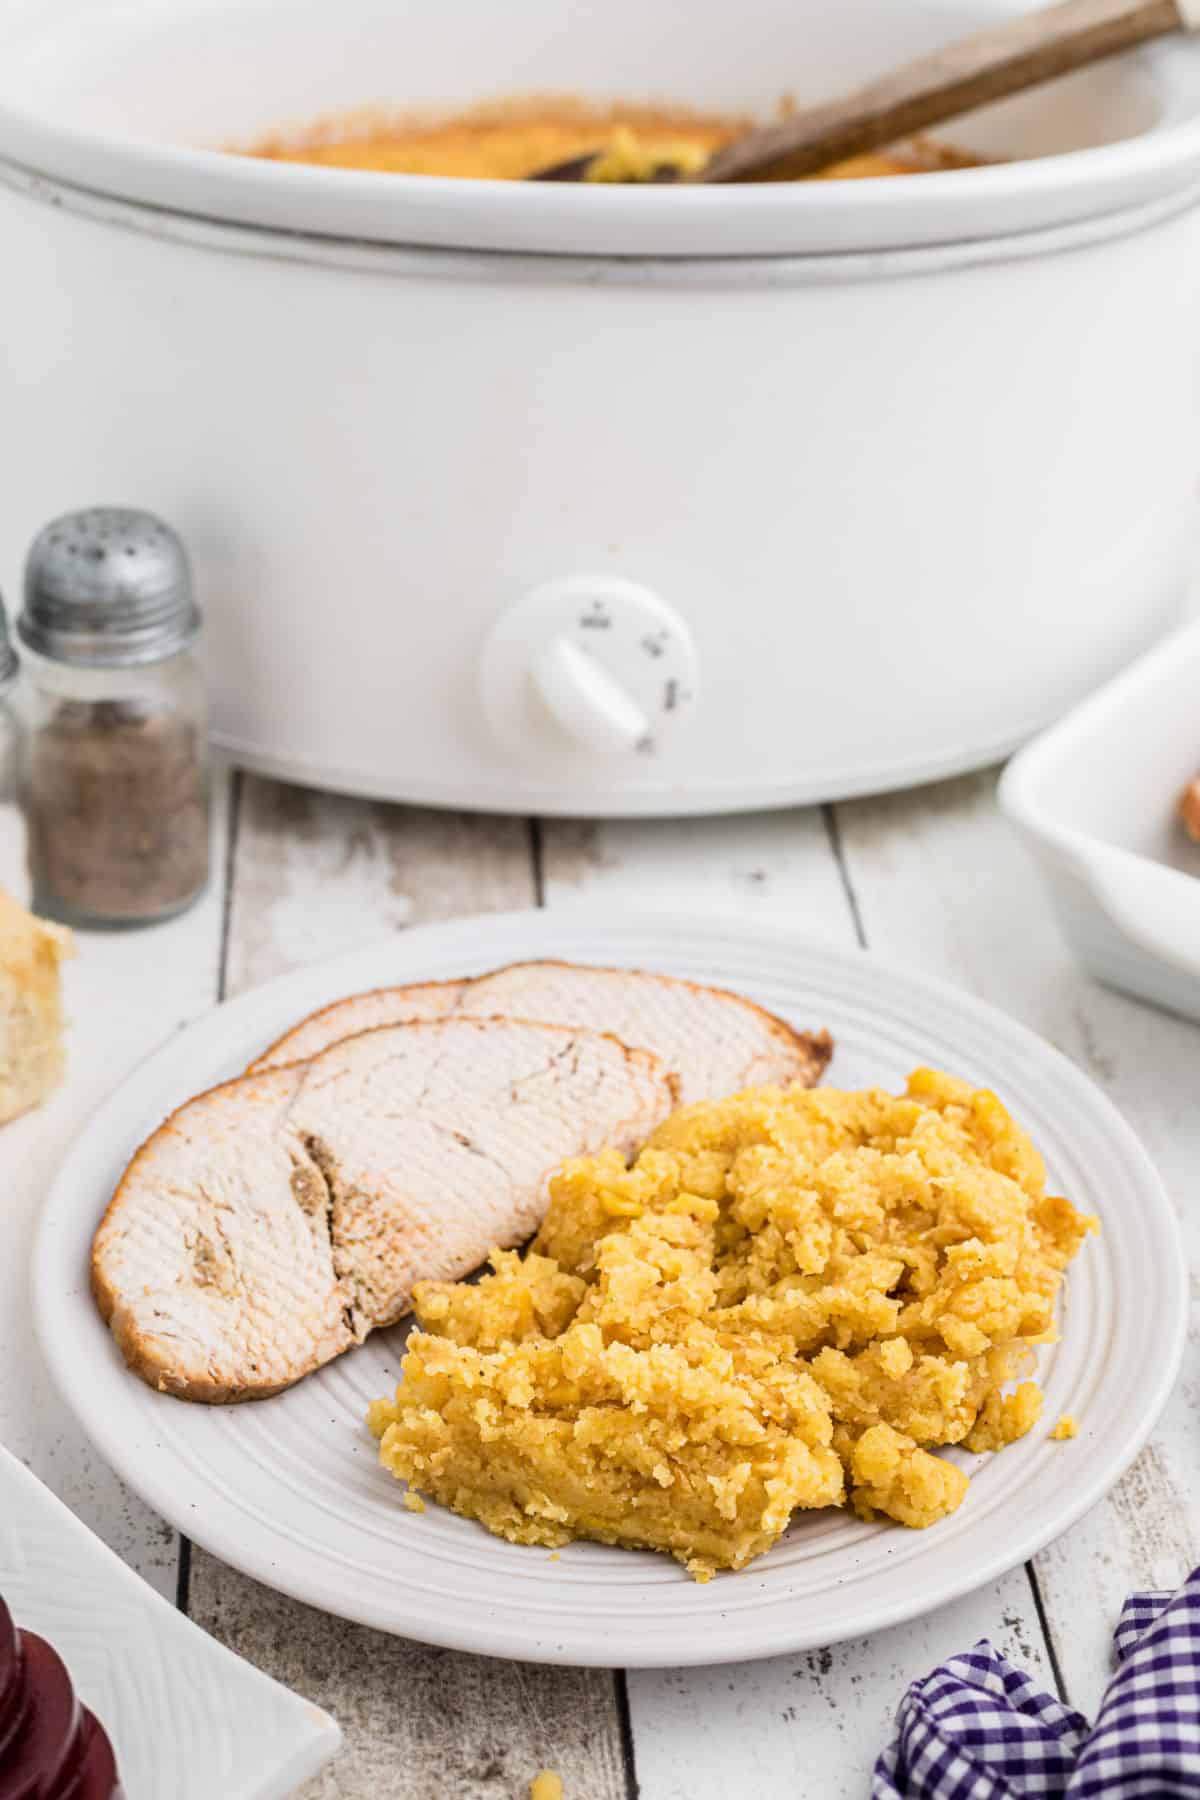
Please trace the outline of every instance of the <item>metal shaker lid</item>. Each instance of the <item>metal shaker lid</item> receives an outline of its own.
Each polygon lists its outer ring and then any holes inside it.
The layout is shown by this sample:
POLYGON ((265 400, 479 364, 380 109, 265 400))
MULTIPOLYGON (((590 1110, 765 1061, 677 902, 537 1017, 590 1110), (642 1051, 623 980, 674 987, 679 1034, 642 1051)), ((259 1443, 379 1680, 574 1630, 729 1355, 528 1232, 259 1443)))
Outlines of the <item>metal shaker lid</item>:
POLYGON ((19 667, 17 654, 11 640, 7 615, 2 597, 0 597, 0 691, 4 690, 16 677, 19 667))
POLYGON ((193 596, 188 558, 178 535, 154 516, 136 509, 97 507, 62 515, 46 526, 35 539, 26 561, 23 608, 16 625, 21 642, 37 655, 77 666, 120 668, 156 662, 181 652, 196 639, 202 620, 193 596))

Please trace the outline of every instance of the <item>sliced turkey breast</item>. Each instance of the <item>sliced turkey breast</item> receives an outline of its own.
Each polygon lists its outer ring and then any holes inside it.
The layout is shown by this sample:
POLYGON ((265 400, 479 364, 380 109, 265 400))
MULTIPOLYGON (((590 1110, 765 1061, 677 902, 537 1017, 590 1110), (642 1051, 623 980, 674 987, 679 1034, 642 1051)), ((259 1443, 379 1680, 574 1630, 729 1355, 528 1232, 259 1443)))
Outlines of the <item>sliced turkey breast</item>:
POLYGON ((456 1279, 479 1265, 493 1246, 511 1247, 533 1234, 543 1215, 548 1177, 565 1158, 613 1145, 630 1154, 675 1106, 675 1084, 654 1057, 603 1034, 550 1025, 454 1018, 380 1028, 336 1043, 309 1062, 242 1077, 185 1103, 141 1148, 124 1174, 93 1241, 92 1290, 131 1368, 160 1391, 212 1403, 267 1396, 287 1386, 406 1312, 415 1280, 456 1279))
POLYGON ((461 983, 382 989, 336 1002, 301 1021, 251 1066, 258 1071, 310 1057, 334 1041, 367 1028, 426 1015, 421 1008, 442 1004, 452 1016, 500 1016, 545 1021, 611 1033, 627 1044, 651 1050, 677 1078, 682 1103, 724 1096, 753 1085, 816 1085, 833 1053, 828 1032, 802 1033, 742 996, 691 982, 638 971, 587 967, 552 960, 511 965, 461 983))

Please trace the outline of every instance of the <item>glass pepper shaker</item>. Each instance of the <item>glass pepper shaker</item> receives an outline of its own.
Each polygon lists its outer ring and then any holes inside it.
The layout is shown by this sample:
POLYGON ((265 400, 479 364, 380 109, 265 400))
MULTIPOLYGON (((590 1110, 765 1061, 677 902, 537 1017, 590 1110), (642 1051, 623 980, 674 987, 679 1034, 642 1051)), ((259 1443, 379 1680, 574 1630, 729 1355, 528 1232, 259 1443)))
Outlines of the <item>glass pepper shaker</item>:
POLYGON ((20 715, 16 703, 19 661, 9 633, 7 614, 0 597, 0 882, 11 883, 24 865, 25 830, 19 807, 22 731, 20 715))
POLYGON ((187 908, 206 887, 209 865, 209 790, 206 689, 198 652, 201 626, 185 550, 175 533, 148 513, 122 508, 92 508, 53 520, 35 539, 26 563, 24 601, 17 628, 27 667, 29 698, 23 781, 35 906, 42 912, 80 926, 131 925, 165 919, 187 908))

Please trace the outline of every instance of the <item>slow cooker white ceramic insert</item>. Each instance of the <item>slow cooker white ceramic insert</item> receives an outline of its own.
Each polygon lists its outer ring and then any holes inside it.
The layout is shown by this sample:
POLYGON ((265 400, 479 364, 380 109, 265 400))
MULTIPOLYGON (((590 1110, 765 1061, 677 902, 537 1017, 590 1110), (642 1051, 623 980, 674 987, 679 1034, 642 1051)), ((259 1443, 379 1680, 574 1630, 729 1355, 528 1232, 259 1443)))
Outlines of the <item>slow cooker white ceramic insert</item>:
POLYGON ((1200 48, 1166 42, 963 122, 954 141, 1022 161, 903 180, 726 189, 582 189, 350 173, 227 157, 219 145, 362 104, 451 106, 507 93, 560 91, 769 112, 783 90, 814 99, 1011 7, 867 0, 849 10, 806 0, 626 0, 570 12, 557 0, 451 0, 436 10, 413 1, 9 0, 0 27, 0 406, 7 427, 0 583, 13 596, 26 544, 50 515, 96 501, 148 506, 185 535, 208 616, 218 739, 248 765, 312 783, 435 804, 577 815, 691 813, 825 799, 929 778, 1000 756, 1129 658, 1174 618, 1190 572, 1200 463, 1200 48))

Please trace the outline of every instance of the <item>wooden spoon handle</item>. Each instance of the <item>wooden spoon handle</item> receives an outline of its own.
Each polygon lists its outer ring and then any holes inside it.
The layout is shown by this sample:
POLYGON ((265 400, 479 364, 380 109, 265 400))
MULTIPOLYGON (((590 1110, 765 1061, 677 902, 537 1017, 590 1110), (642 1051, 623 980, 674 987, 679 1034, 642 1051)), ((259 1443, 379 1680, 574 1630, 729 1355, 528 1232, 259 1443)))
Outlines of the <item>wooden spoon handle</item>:
POLYGON ((927 127, 1148 40, 1198 23, 1196 0, 1059 0, 1058 4, 1010 20, 930 54, 838 100, 798 112, 772 126, 754 130, 720 150, 690 180, 704 183, 800 177, 844 158, 890 144, 927 127))

